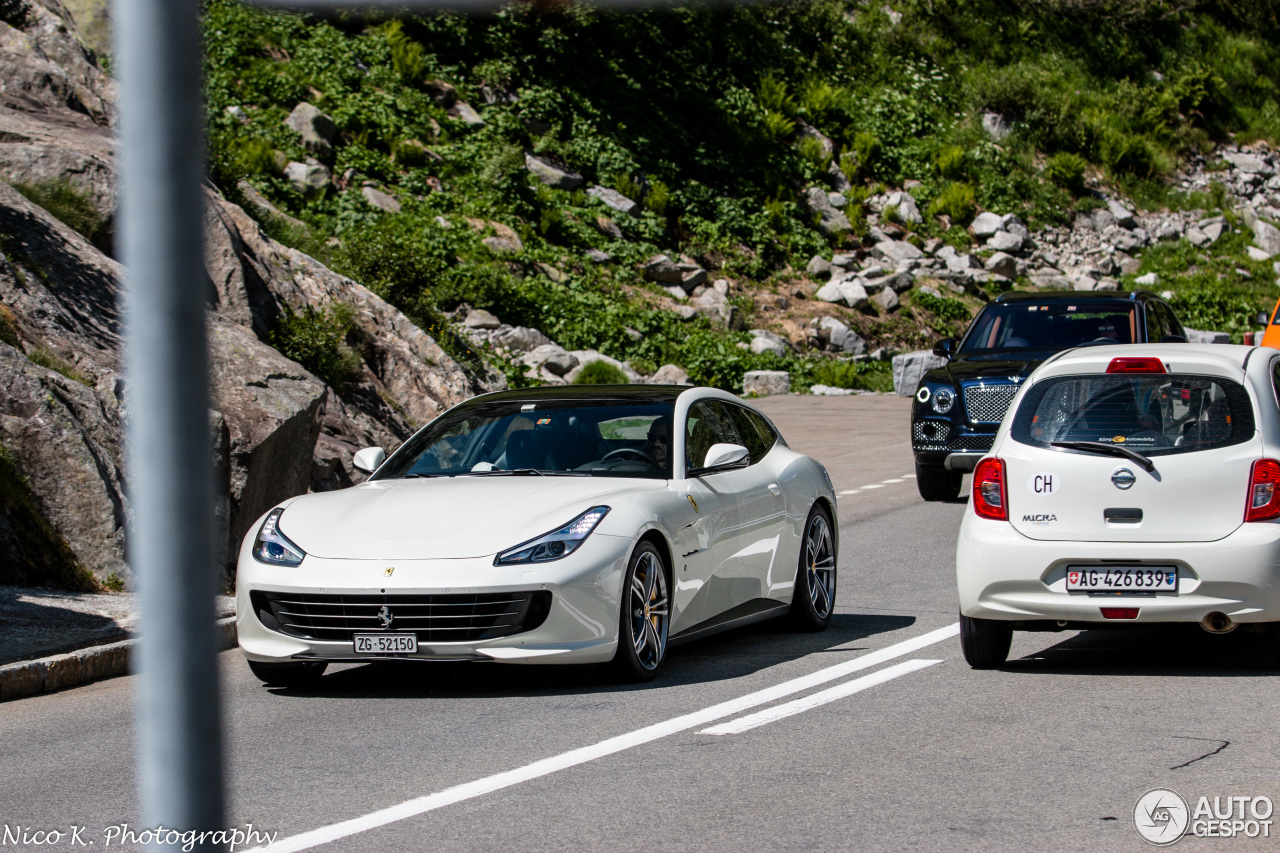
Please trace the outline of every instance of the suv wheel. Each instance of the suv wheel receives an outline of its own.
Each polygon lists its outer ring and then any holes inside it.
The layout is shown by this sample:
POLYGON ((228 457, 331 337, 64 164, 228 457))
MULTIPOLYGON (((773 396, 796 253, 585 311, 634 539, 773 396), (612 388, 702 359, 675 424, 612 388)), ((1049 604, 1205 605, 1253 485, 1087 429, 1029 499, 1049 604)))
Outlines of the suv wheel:
POLYGON ((918 461, 915 465, 917 487, 922 498, 927 501, 946 501, 956 499, 959 495, 964 472, 948 470, 942 466, 932 465, 922 465, 918 461))
POLYGON ((972 618, 960 615, 962 651, 966 660, 973 669, 991 669, 1006 663, 1010 649, 1013 631, 1004 623, 993 620, 972 618))

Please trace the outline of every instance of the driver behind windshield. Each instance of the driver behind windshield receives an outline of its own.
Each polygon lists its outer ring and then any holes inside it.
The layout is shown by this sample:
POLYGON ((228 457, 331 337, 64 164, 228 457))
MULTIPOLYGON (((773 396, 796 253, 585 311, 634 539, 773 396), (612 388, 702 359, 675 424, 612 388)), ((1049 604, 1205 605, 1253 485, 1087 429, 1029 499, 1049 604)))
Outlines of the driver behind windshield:
POLYGON ((671 421, 665 415, 655 419, 650 426, 645 442, 640 450, 655 463, 657 468, 663 471, 668 471, 670 467, 671 421))

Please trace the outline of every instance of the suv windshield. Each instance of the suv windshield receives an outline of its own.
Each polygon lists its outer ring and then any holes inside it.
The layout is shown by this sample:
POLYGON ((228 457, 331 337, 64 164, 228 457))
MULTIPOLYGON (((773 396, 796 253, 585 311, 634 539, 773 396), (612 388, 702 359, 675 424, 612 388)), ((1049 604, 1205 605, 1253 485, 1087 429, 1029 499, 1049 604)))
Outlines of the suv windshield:
POLYGON ((399 449, 379 472, 376 480, 439 476, 564 475, 655 478, 668 479, 672 476, 671 454, 673 402, 631 401, 612 400, 592 401, 511 401, 476 403, 440 417, 399 449))
POLYGON ((1074 302, 1059 300, 1048 302, 1023 301, 989 304, 974 323, 959 351, 960 356, 1012 350, 1044 350, 1057 351, 1093 342, 1104 343, 1134 343, 1137 335, 1136 304, 1127 301, 1082 299, 1074 302))
POLYGON ((1011 435, 1017 442, 1046 448, 1061 442, 1087 442, 1108 444, 1133 450, 1147 457, 1226 447, 1249 440, 1254 435, 1254 417, 1248 393, 1241 385, 1228 379, 1187 375, 1093 375, 1050 378, 1029 388, 1013 420, 1011 435))

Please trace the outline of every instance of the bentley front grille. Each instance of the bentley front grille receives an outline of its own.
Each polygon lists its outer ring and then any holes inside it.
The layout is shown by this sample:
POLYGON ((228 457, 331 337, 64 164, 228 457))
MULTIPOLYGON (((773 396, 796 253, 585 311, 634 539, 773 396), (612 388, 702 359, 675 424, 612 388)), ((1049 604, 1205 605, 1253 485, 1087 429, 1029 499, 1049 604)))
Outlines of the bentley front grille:
POLYGON ((496 638, 532 630, 544 622, 550 610, 551 592, 530 591, 472 594, 362 594, 356 595, 255 591, 250 592, 252 606, 262 624, 270 630, 305 639, 351 642, 353 633, 413 631, 421 643, 466 642, 496 638))
POLYGON ((1010 384, 999 385, 976 385, 964 387, 962 391, 965 404, 966 414, 971 424, 999 424, 1016 394, 1021 386, 1010 384))

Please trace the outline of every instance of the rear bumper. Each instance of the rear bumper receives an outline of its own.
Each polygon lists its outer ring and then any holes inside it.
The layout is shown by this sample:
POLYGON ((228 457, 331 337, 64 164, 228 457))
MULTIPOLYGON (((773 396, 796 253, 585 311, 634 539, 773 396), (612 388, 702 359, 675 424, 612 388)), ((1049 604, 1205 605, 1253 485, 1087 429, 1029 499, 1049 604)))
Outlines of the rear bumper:
POLYGON ((956 569, 961 614, 971 617, 1005 621, 1042 620, 1123 624, 1102 618, 1101 607, 1138 608, 1137 622, 1198 622, 1209 613, 1222 612, 1238 623, 1280 622, 1280 523, 1245 524, 1220 541, 1197 543, 1115 543, 1036 541, 1019 534, 1009 523, 976 518, 970 511, 963 523, 957 544, 956 569), (1178 593, 1069 593, 1065 590, 1067 565, 1129 561, 1177 566, 1179 585, 1178 593))

